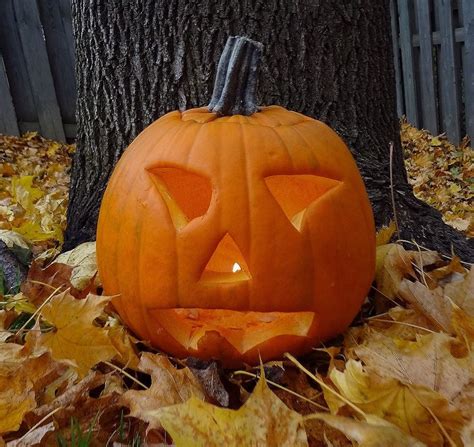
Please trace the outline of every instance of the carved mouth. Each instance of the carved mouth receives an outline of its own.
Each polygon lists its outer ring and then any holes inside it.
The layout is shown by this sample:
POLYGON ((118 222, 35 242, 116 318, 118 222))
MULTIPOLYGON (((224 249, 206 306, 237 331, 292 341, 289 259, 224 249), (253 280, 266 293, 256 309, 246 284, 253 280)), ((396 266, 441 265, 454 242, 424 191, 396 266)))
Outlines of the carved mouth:
POLYGON ((218 334, 233 346, 240 354, 244 354, 259 345, 277 337, 287 336, 294 337, 307 337, 314 323, 315 312, 247 312, 231 310, 188 308, 180 308, 178 309, 152 309, 148 310, 153 319, 186 350, 197 351, 201 340, 209 333, 213 332, 218 334))

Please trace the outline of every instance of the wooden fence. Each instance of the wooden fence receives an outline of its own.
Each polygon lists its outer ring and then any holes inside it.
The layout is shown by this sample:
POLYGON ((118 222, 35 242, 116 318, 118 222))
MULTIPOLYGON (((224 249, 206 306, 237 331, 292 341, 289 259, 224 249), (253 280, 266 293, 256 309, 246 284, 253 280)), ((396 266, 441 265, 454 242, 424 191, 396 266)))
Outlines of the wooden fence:
MULTIPOLYGON (((393 46, 394 52, 398 111, 399 115, 405 115, 414 126, 426 128, 434 134, 446 132, 451 141, 457 142, 467 133, 474 139, 474 0, 391 0, 393 46)), ((76 137, 75 108, 76 94, 74 64, 74 50, 71 20, 71 0, 0 0, 0 133, 17 134, 29 130, 38 130, 45 136, 59 140, 76 137)))
POLYGON ((474 140, 474 0, 391 0, 392 16, 392 30, 396 77, 398 111, 399 115, 406 115, 409 122, 419 128, 426 128, 434 134, 446 132, 451 142, 458 143, 466 133, 474 140))
POLYGON ((17 135, 28 130, 36 130, 46 137, 64 141, 66 137, 72 139, 76 135, 75 116, 76 89, 74 67, 74 49, 71 18, 71 0, 0 0, 0 133, 17 135))

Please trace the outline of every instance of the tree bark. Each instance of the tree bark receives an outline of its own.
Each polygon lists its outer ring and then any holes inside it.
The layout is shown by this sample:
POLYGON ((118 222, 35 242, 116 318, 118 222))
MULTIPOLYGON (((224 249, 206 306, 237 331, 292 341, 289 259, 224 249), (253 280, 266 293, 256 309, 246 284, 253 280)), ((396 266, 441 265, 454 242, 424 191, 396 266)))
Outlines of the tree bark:
POLYGON ((366 183, 378 227, 392 219, 389 143, 394 142, 393 171, 393 188, 401 237, 445 253, 455 252, 467 261, 474 258, 473 245, 464 236, 442 222, 440 214, 414 197, 408 184, 401 150, 396 106, 390 23, 389 1, 355 0, 244 0, 73 0, 73 23, 76 42, 76 69, 78 85, 78 138, 72 173, 72 180, 65 248, 70 248, 84 241, 94 239, 100 201, 113 167, 126 147, 141 130, 166 112, 206 105, 211 98, 217 63, 228 36, 243 35, 263 43, 263 60, 258 81, 257 98, 261 105, 279 104, 326 122, 339 133, 352 150, 366 183))

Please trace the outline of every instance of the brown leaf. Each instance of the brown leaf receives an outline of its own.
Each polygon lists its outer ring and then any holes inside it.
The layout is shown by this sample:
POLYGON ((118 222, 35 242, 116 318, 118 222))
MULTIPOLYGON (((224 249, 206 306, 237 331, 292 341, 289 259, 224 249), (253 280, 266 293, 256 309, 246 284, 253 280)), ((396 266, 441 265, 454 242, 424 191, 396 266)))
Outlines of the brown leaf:
POLYGON ((54 400, 37 408, 33 411, 31 413, 29 421, 34 424, 51 412, 58 408, 62 408, 62 415, 55 412, 55 419, 58 420, 62 418, 66 420, 77 410, 85 405, 85 404, 90 398, 89 394, 91 390, 100 386, 106 382, 106 376, 95 371, 92 371, 78 383, 67 389, 54 400))
POLYGON ((206 394, 209 399, 223 407, 229 407, 229 395, 221 380, 220 373, 216 363, 213 361, 204 368, 199 368, 197 362, 194 362, 188 359, 187 364, 194 375, 199 381, 206 394))
POLYGON ((140 391, 131 390, 124 393, 121 398, 122 404, 130 408, 130 415, 138 418, 150 423, 149 429, 160 427, 159 421, 155 418, 148 418, 149 412, 156 409, 184 402, 192 396, 198 399, 204 400, 206 396, 198 380, 187 367, 180 369, 175 368, 168 359, 167 357, 149 353, 143 353, 141 357, 138 369, 151 375, 152 379, 152 385, 148 390, 140 391))
POLYGON ((28 272, 27 278, 24 284, 22 285, 21 290, 28 298, 30 302, 38 306, 44 302, 53 292, 57 288, 59 293, 72 287, 69 281, 72 271, 72 267, 62 264, 51 264, 47 267, 43 269, 37 262, 33 261, 28 272))

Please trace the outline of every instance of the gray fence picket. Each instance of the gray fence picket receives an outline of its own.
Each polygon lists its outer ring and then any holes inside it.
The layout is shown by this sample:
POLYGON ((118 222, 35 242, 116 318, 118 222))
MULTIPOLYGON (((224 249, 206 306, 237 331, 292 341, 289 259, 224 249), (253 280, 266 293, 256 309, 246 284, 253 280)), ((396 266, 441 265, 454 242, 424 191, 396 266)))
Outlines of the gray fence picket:
POLYGON ((76 89, 74 66, 74 57, 68 46, 68 40, 59 3, 55 0, 37 0, 42 24, 45 36, 51 70, 53 76, 55 88, 63 119, 67 123, 75 123, 75 111, 76 89))
POLYGON ((461 140, 460 119, 460 110, 459 83, 456 71, 455 46, 451 0, 437 0, 437 5, 440 28, 441 46, 439 71, 440 69, 440 96, 442 108, 441 107, 442 116, 448 137, 453 143, 457 143, 461 140))
POLYGON ((464 71, 463 69, 465 92, 465 101, 466 131, 472 140, 474 140, 474 2, 471 0, 463 0, 463 11, 465 34, 464 59, 464 71))
POLYGON ((9 84, 2 56, 0 53, 0 97, 2 100, 0 110, 0 133, 14 135, 19 135, 19 131, 15 112, 13 102, 11 97, 9 84))
POLYGON ((430 0, 418 0, 416 3, 416 11, 418 19, 420 50, 420 85, 422 120, 422 126, 436 136, 439 132, 438 127, 434 72, 433 67, 433 55, 432 36, 430 10, 430 0))
POLYGON ((397 112, 400 117, 403 113, 403 95, 402 74, 400 64, 399 44, 398 39, 398 18, 397 7, 394 0, 390 0, 391 21, 391 25, 392 45, 394 57, 396 90, 397 100, 397 112))
POLYGON ((61 17, 65 31, 65 33, 68 49, 70 53, 72 60, 75 61, 75 46, 74 41, 72 21, 71 0, 58 0, 60 12, 61 17))
POLYGON ((14 0, 13 2, 17 25, 19 32, 25 58, 26 65, 32 87, 41 130, 44 136, 58 140, 65 141, 65 136, 59 107, 55 91, 53 79, 50 67, 36 0, 14 0))
POLYGON ((402 58, 403 75, 405 106, 406 114, 408 119, 414 126, 419 127, 419 117, 417 103, 417 88, 415 78, 415 74, 412 43, 411 38, 412 35, 408 5, 408 0, 399 0, 398 5, 400 32, 400 36, 399 40, 402 58))
POLYGON ((36 108, 34 102, 32 89, 27 70, 21 42, 16 24, 12 0, 0 0, 0 50, 2 54, 9 81, 10 92, 13 100, 18 121, 33 121, 37 120, 36 108))

